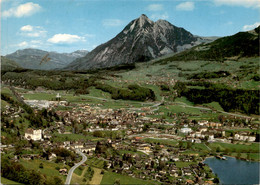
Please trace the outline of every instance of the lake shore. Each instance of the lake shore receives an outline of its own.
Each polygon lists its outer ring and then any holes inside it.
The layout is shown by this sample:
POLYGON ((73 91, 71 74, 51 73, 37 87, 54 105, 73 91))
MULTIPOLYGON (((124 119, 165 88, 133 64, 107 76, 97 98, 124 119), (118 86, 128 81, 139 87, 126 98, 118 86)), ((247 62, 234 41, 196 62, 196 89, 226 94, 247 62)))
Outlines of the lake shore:
POLYGON ((202 163, 207 164, 214 174, 219 178, 220 182, 220 184, 240 184, 238 183, 247 184, 257 184, 259 179, 258 180, 259 168, 259 162, 253 162, 241 160, 234 157, 226 156, 228 160, 219 160, 211 155, 211 157, 207 157, 202 163))

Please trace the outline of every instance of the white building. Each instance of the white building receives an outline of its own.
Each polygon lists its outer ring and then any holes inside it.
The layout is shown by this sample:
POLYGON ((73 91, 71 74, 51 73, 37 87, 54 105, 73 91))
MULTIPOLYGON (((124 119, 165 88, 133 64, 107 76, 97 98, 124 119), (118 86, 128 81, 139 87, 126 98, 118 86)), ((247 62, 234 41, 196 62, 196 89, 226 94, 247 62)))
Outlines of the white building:
POLYGON ((256 138, 255 136, 249 136, 245 135, 235 134, 234 139, 236 140, 247 141, 254 142, 256 138))
POLYGON ((25 103, 33 108, 37 108, 41 109, 45 108, 46 109, 48 108, 55 103, 54 101, 42 100, 24 100, 25 103))
POLYGON ((25 138, 28 140, 32 140, 36 141, 37 140, 41 140, 42 138, 42 131, 41 129, 37 130, 31 129, 33 128, 28 128, 25 133, 25 138))
POLYGON ((186 134, 193 132, 192 131, 192 129, 190 128, 181 128, 180 132, 186 134))

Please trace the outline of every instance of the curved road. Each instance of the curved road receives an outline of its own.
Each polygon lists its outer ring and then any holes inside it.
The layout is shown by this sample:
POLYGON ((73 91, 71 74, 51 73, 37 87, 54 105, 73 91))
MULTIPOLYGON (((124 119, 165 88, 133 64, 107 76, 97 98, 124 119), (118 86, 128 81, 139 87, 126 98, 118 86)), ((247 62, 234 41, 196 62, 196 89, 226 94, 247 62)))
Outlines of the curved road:
POLYGON ((81 165, 87 160, 87 156, 84 155, 86 154, 84 154, 80 151, 76 150, 76 152, 82 156, 82 160, 78 163, 73 166, 69 171, 66 179, 65 185, 69 185, 71 181, 72 175, 75 169, 81 165))

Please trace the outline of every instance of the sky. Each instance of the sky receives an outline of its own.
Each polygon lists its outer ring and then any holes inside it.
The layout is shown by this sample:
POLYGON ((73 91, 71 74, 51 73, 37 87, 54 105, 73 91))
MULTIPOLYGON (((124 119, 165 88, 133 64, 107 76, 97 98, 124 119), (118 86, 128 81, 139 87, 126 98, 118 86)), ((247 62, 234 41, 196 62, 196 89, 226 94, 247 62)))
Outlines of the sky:
POLYGON ((225 36, 232 35, 240 31, 245 31, 250 30, 260 25, 260 0, 191 0, 187 1, 183 0, 0 0, 1 4, 1 56, 12 53, 19 49, 34 48, 50 51, 55 51, 61 53, 84 49, 90 51, 97 46, 110 40, 123 30, 126 25, 131 21, 141 16, 141 14, 146 14, 151 20, 155 21, 159 19, 163 19, 178 27, 182 27, 193 34, 201 36, 225 36))

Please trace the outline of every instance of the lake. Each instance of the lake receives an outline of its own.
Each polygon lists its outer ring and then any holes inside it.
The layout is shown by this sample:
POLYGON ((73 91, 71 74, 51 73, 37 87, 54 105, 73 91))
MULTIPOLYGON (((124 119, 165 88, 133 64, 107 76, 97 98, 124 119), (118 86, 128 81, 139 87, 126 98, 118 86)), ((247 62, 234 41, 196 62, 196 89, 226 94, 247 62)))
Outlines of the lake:
POLYGON ((229 157, 225 157, 228 159, 226 160, 222 160, 211 157, 213 158, 208 158, 203 162, 206 164, 210 167, 215 174, 217 174, 220 180, 221 184, 259 184, 259 162, 250 162, 246 161, 238 160, 235 158, 229 157))

